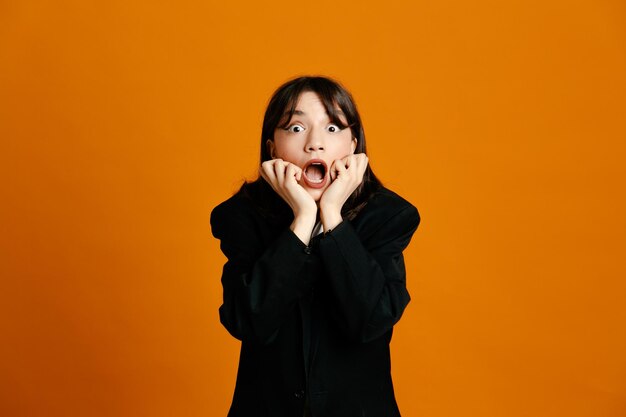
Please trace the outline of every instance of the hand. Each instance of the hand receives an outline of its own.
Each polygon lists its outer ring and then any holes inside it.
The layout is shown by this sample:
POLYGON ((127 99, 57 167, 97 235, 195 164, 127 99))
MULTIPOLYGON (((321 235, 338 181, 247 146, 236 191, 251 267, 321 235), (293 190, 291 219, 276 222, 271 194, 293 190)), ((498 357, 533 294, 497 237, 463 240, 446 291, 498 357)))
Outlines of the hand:
POLYGON ((294 220, 290 228, 307 246, 317 217, 317 205, 313 198, 298 182, 303 174, 301 168, 293 164, 281 159, 272 159, 261 164, 260 170, 260 174, 270 185, 274 190, 291 208, 294 214, 294 220))
POLYGON ((335 160, 331 166, 330 170, 331 184, 324 192, 320 200, 320 216, 325 230, 330 230, 342 222, 341 211, 342 207, 350 196, 363 181, 363 176, 368 165, 368 158, 364 153, 348 155, 342 159, 335 160))

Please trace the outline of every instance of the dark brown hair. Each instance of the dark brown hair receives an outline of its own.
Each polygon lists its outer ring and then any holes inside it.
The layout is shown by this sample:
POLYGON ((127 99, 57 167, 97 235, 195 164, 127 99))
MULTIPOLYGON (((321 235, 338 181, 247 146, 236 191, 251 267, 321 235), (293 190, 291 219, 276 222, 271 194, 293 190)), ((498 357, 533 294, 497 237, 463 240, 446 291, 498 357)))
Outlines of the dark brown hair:
MULTIPOLYGON (((366 141, 361 119, 352 95, 338 82, 327 77, 317 76, 304 76, 290 80, 279 87, 272 96, 265 112, 260 141, 260 163, 272 159, 267 142, 274 139, 274 133, 277 128, 286 127, 294 114, 299 97, 303 92, 313 92, 319 96, 331 121, 342 128, 350 128, 353 137, 357 139, 356 153, 366 153, 366 141), (336 106, 340 108, 346 117, 347 124, 340 119, 336 106), (288 117, 284 117, 287 112, 288 117)), ((363 181, 346 202, 342 210, 342 216, 352 220, 366 203, 372 193, 382 186, 368 164, 364 174, 363 181)), ((256 183, 265 182, 260 176, 255 182, 244 184, 241 189, 244 194, 251 195, 246 188, 256 183)), ((262 187, 272 191, 270 187, 262 187)))

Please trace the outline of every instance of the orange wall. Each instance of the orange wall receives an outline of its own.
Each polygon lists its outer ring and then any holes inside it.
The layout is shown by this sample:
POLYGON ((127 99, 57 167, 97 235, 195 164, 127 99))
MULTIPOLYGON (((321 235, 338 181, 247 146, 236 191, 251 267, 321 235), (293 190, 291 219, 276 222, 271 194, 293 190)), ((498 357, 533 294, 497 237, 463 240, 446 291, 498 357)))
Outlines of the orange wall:
POLYGON ((626 4, 621 0, 553 1, 391 1, 377 7, 331 1, 213 4, 205 1, 8 1, 0 3, 0 336, 0 416, 224 416, 232 397, 239 345, 219 324, 221 254, 209 228, 209 211, 255 173, 262 112, 271 92, 285 80, 299 74, 320 73, 340 78, 355 95, 363 115, 374 169, 387 185, 416 204, 424 220, 406 254, 413 300, 395 331, 392 347, 397 396, 404 417, 626 416, 626 202, 626 4))

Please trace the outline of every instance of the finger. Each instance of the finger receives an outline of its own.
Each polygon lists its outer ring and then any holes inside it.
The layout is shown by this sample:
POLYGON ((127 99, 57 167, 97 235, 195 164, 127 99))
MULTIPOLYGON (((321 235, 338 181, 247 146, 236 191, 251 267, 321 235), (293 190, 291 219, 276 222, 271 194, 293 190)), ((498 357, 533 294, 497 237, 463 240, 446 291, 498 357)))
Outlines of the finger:
POLYGON ((339 159, 337 159, 336 161, 335 159, 333 166, 334 166, 334 170, 336 173, 336 177, 339 177, 341 174, 346 172, 346 166, 343 160, 339 159))
POLYGON ((276 182, 276 178, 274 172, 273 161, 267 161, 263 162, 259 170, 261 175, 270 185, 274 186, 276 182))
POLYGON ((346 168, 349 168, 353 163, 355 159, 355 155, 349 155, 345 157, 341 160, 343 161, 346 168))
POLYGON ((364 153, 363 156, 358 158, 357 159, 357 180, 359 184, 363 181, 364 175, 368 165, 368 158, 364 153))
POLYGON ((285 173, 285 180, 288 181, 298 181, 297 174, 297 166, 294 164, 288 163, 285 173))
POLYGON ((333 161, 329 169, 329 174, 331 181, 331 182, 335 180, 336 179, 335 164, 333 161))
POLYGON ((295 177, 297 181, 300 181, 302 176, 303 171, 302 170, 300 167, 294 164, 293 165, 294 170, 295 174, 295 177))
POLYGON ((277 159, 274 164, 274 171, 278 185, 281 186, 283 185, 285 177, 285 162, 281 159, 277 159))
POLYGON ((342 162, 341 160, 336 160, 331 164, 330 173, 331 177, 334 181, 337 177, 338 175, 338 165, 343 163, 342 162))
POLYGON ((356 158, 356 162, 358 170, 358 171, 362 171, 364 172, 367 167, 368 163, 368 158, 365 154, 361 154, 356 158))

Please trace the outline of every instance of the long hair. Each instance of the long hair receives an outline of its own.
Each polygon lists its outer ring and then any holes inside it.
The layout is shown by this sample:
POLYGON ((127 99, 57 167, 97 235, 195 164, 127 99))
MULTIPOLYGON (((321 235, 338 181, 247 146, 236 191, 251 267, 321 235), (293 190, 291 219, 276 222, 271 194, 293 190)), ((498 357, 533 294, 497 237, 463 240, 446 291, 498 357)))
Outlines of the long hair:
MULTIPOLYGON (((299 97, 303 92, 313 92, 319 96, 331 121, 343 128, 349 127, 353 137, 357 139, 356 153, 366 153, 366 141, 361 119, 352 95, 338 82, 327 77, 317 76, 302 76, 289 81, 280 86, 273 94, 265 112, 260 140, 260 163, 272 159, 266 140, 274 141, 274 133, 277 128, 287 127, 294 113, 299 97), (340 108, 343 112, 347 121, 347 126, 339 117, 336 107, 340 108)), ((382 185, 368 164, 362 182, 347 200, 342 209, 342 215, 349 220, 353 219, 364 206, 371 195, 382 185)), ((251 183, 243 183, 240 192, 256 200, 265 213, 270 210, 263 202, 268 200, 260 195, 269 192, 275 193, 261 177, 251 183), (250 186, 256 186, 257 190, 253 192, 250 186)))

